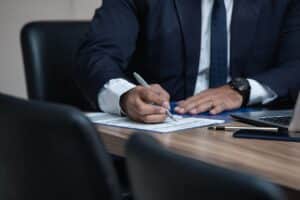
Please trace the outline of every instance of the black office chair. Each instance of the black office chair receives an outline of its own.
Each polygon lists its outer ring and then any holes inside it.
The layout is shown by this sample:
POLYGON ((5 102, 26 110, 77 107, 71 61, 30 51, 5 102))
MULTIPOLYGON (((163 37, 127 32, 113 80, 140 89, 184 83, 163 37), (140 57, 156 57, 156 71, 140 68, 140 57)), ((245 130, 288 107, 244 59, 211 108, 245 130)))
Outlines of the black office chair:
POLYGON ((120 191, 116 176, 110 158, 101 142, 95 129, 85 116, 75 109, 67 107, 35 102, 29 102, 6 96, 0 94, 0 200, 66 200, 70 199, 75 200, 121 200, 120 191))
POLYGON ((207 200, 223 199, 234 200, 232 199, 255 200, 271 200, 284 199, 282 193, 278 188, 271 184, 254 177, 207 164, 192 159, 177 155, 163 148, 158 142, 148 135, 143 135, 139 134, 131 137, 127 145, 127 157, 129 173, 135 200, 190 200, 209 199, 207 200))
MULTIPOLYGON (((85 98, 73 77, 73 60, 82 36, 85 34, 89 26, 89 22, 83 21, 43 21, 39 22, 33 22, 24 26, 21 32, 21 41, 26 77, 28 95, 30 99, 60 103, 74 106, 84 111, 98 111, 98 107, 92 103, 88 102, 88 98, 85 98)), ((127 177, 124 167, 124 161, 121 159, 114 159, 113 161, 118 173, 124 192, 128 193, 127 177)))
POLYGON ((33 22, 24 26, 21 32, 21 44, 25 69, 28 95, 30 99, 55 102, 71 105, 83 110, 94 110, 98 108, 94 105, 90 104, 81 92, 73 78, 73 57, 78 46, 81 38, 84 35, 88 28, 89 23, 82 21, 46 21, 42 22, 33 22))

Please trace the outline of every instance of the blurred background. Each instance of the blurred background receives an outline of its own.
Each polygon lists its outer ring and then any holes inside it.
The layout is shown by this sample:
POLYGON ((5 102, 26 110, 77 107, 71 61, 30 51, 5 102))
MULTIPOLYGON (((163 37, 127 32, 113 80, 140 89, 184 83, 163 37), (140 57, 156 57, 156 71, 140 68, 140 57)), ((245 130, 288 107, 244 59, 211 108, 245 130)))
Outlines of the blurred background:
POLYGON ((26 23, 37 20, 84 20, 91 19, 96 8, 101 6, 102 0, 0 0, 0 92, 24 98, 27 98, 24 70, 21 54, 20 37, 20 30, 26 23))

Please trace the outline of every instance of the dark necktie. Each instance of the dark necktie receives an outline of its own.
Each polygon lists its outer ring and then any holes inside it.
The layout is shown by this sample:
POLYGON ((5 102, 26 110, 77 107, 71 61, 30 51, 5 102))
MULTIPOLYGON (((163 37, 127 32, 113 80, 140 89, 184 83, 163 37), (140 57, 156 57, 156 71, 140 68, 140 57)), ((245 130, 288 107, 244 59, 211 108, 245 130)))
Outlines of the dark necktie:
POLYGON ((210 88, 217 87, 226 84, 228 71, 227 66, 227 29, 226 10, 224 0, 214 0, 212 15, 211 30, 211 58, 210 71, 209 82, 210 88))

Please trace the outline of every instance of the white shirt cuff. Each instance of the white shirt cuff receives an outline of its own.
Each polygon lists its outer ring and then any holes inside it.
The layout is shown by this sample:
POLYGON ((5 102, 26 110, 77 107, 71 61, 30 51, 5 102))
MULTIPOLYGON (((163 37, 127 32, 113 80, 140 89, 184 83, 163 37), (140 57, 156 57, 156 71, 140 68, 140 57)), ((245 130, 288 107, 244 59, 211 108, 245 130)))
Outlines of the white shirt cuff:
POLYGON ((262 104, 266 104, 276 99, 278 96, 272 89, 267 86, 261 84, 255 80, 251 79, 247 79, 249 82, 251 89, 250 94, 249 101, 248 105, 252 105, 262 103, 262 104))
POLYGON ((124 79, 111 79, 110 81, 106 83, 99 93, 98 98, 98 100, 99 106, 102 111, 107 113, 121 115, 120 97, 125 93, 130 90, 137 86, 133 84, 124 79))

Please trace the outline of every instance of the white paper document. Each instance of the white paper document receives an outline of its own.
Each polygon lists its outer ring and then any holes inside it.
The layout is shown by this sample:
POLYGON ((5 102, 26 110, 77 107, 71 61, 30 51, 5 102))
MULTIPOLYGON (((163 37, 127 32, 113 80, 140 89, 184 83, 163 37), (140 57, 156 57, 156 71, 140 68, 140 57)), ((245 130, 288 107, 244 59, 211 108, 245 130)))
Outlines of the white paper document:
POLYGON ((224 123, 224 121, 222 120, 216 120, 203 118, 189 117, 182 117, 178 115, 174 115, 174 116, 177 120, 178 121, 174 121, 168 118, 165 122, 158 124, 146 124, 135 122, 131 120, 126 117, 122 117, 114 115, 103 113, 88 113, 87 116, 94 123, 98 124, 118 127, 134 129, 163 133, 170 132, 193 128, 200 127, 208 126, 216 124, 224 123))

